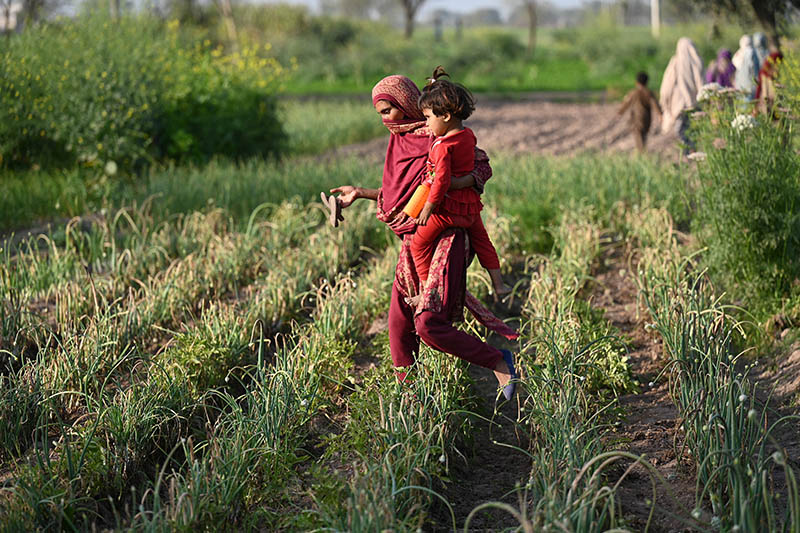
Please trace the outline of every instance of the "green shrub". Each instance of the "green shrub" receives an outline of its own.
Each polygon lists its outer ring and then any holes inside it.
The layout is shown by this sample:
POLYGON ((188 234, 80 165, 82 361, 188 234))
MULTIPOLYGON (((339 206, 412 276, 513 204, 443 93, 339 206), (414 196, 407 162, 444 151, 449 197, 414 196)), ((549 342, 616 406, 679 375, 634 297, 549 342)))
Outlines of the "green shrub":
POLYGON ((263 58, 250 48, 234 55, 224 55, 208 41, 192 47, 183 43, 177 21, 166 25, 151 17, 127 17, 115 23, 104 17, 86 16, 32 28, 20 35, 9 36, 0 69, 0 147, 4 166, 15 168, 38 166, 70 166, 76 163, 104 168, 112 175, 116 168, 133 168, 153 160, 203 160, 216 153, 238 157, 279 151, 283 138, 273 96, 284 70, 274 59, 263 58))
POLYGON ((791 147, 796 130, 793 120, 785 116, 776 122, 762 116, 754 119, 747 109, 723 95, 713 98, 705 105, 708 115, 697 122, 696 127, 700 148, 708 158, 698 165, 698 189, 697 214, 694 224, 701 241, 708 249, 705 258, 712 273, 734 297, 747 300, 748 308, 764 311, 774 306, 775 299, 786 298, 800 279, 800 159, 791 147))

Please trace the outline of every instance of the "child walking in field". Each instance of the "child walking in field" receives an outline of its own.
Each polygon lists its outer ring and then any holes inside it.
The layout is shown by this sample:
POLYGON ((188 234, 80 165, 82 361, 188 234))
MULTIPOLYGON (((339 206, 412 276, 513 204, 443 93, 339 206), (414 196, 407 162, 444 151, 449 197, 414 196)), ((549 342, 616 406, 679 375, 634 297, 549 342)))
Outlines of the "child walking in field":
POLYGON ((636 77, 636 87, 627 94, 617 115, 623 115, 626 111, 630 111, 629 122, 629 126, 634 137, 636 147, 641 153, 645 148, 648 134, 651 124, 651 110, 655 110, 661 120, 662 111, 657 99, 651 90, 647 87, 648 79, 648 75, 644 72, 639 72, 636 77))
POLYGON ((427 279, 437 237, 445 228, 456 227, 466 228, 472 245, 482 266, 488 270, 496 295, 505 295, 511 292, 502 280, 498 255, 490 240, 480 215, 482 207, 479 193, 472 188, 449 190, 451 178, 469 174, 474 168, 476 139, 472 130, 463 126, 463 121, 474 112, 474 99, 464 87, 440 78, 448 75, 441 67, 437 67, 429 84, 424 88, 419 100, 419 105, 426 119, 427 125, 436 137, 429 151, 426 173, 427 177, 409 202, 404 212, 415 218, 418 226, 411 245, 411 251, 416 270, 423 288, 427 279))

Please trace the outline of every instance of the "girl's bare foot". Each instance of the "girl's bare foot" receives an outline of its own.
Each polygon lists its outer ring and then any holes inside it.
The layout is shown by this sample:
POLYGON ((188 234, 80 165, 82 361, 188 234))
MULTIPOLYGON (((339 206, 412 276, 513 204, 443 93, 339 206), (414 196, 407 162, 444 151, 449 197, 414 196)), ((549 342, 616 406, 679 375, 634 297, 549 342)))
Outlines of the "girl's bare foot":
POLYGON ((504 282, 500 273, 500 269, 488 269, 492 283, 494 292, 496 296, 501 297, 505 296, 511 293, 512 289, 507 286, 504 282))

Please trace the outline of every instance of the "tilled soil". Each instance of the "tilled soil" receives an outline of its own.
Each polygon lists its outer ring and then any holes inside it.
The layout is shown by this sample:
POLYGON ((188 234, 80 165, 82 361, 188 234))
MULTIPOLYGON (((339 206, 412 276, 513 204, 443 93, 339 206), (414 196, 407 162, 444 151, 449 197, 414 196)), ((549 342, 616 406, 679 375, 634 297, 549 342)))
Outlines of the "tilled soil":
MULTIPOLYGON (((640 391, 619 397, 619 404, 625 414, 625 419, 605 438, 606 448, 627 451, 637 456, 642 456, 667 484, 661 482, 639 463, 622 480, 616 492, 624 518, 632 531, 675 532, 687 530, 686 523, 691 521, 690 512, 694 507, 695 490, 694 471, 681 446, 683 439, 678 412, 669 395, 666 377, 657 378, 667 362, 658 334, 645 331, 646 313, 638 307, 638 291, 634 278, 635 266, 629 264, 627 250, 619 246, 606 249, 595 276, 590 299, 593 308, 604 310, 605 316, 629 344, 628 361, 635 381, 640 384, 640 391), (655 506, 650 503, 654 498, 653 486, 655 480, 655 506)), ((617 475, 622 476, 630 461, 619 465, 617 475)))
MULTIPOLYGON (((468 530, 472 532, 500 531, 520 526, 519 521, 506 511, 490 505, 470 516, 473 510, 482 504, 503 503, 516 509, 520 508, 518 487, 527 481, 531 468, 530 458, 522 451, 528 448, 527 437, 515 422, 518 414, 517 396, 510 402, 499 401, 495 410, 498 391, 498 382, 491 371, 471 365, 470 374, 475 381, 476 393, 483 405, 482 417, 474 419, 473 442, 465 450, 466 460, 453 460, 449 473, 451 480, 440 492, 450 502, 457 525, 457 531, 463 531, 469 517, 468 530)), ((447 510, 438 505, 434 512, 438 526, 431 531, 452 531, 452 521, 447 510)))
MULTIPOLYGON (((464 123, 475 132, 480 147, 488 152, 490 156, 497 152, 568 156, 586 152, 622 153, 633 152, 635 148, 633 137, 624 118, 617 115, 619 103, 562 103, 535 101, 478 100, 475 114, 464 123)), ((388 145, 388 135, 371 141, 339 148, 327 153, 325 157, 357 156, 369 160, 381 161, 388 145)), ((675 134, 662 134, 657 123, 652 126, 647 146, 648 151, 672 160, 680 156, 675 134)))

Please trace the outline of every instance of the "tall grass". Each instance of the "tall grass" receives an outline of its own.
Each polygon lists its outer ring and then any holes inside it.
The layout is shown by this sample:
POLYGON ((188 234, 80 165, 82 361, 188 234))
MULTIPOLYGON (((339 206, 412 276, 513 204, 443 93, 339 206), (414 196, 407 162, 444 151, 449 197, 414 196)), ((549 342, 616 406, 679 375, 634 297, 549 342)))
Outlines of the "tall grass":
MULTIPOLYGON (((58 217, 71 217, 104 210, 109 211, 140 203, 155 195, 154 207, 165 216, 175 212, 188 212, 212 206, 222 207, 244 220, 255 207, 263 203, 276 203, 298 195, 305 203, 315 198, 320 191, 343 183, 357 182, 367 186, 377 186, 380 179, 380 166, 365 159, 321 160, 312 159, 277 161, 254 158, 239 162, 219 158, 202 165, 185 165, 154 168, 139 177, 111 178, 98 169, 77 168, 68 170, 11 172, 2 173, 5 194, 0 199, 0 231, 7 232, 26 228, 32 224, 51 221, 58 217)), ((291 153, 313 155, 346 143, 360 141, 386 134, 386 129, 368 102, 335 99, 322 101, 284 100, 280 105, 291 153)), ((384 154, 376 153, 376 161, 384 154)))
MULTIPOLYGON (((697 194, 697 214, 693 228, 707 250, 703 258, 715 280, 736 299, 748 302, 749 309, 764 317, 782 307, 782 303, 797 295, 797 281, 800 277, 800 163, 794 149, 798 138, 795 118, 786 114, 792 111, 787 107, 779 120, 773 121, 762 115, 756 120, 749 116, 751 106, 739 103, 728 95, 718 95, 703 103, 708 115, 696 121, 695 130, 707 159, 698 165, 697 194)), ((792 73, 790 63, 781 68, 789 81, 792 73)))

